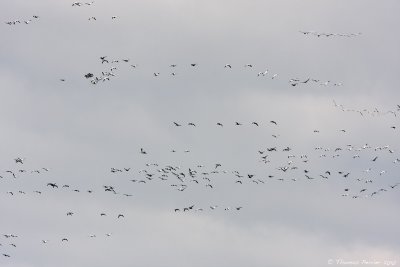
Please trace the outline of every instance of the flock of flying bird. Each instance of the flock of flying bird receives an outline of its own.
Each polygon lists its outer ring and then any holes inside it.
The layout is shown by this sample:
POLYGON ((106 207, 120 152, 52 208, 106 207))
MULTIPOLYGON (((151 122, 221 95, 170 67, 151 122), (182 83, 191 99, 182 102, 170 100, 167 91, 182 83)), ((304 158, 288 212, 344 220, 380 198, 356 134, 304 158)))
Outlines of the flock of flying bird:
MULTIPOLYGON (((94 188, 84 189, 68 184, 60 184, 54 181, 50 181, 40 185, 43 189, 28 191, 23 188, 4 192, 10 197, 29 195, 32 191, 37 197, 51 192, 70 191, 74 193, 95 195, 100 192, 125 198, 131 198, 135 196, 134 190, 140 190, 140 186, 150 186, 155 183, 160 183, 173 191, 182 194, 191 190, 218 190, 230 186, 237 188, 249 186, 265 186, 274 182, 279 183, 285 182, 300 183, 324 182, 335 180, 345 183, 338 195, 352 199, 373 198, 383 194, 400 188, 400 183, 386 182, 387 171, 380 168, 379 162, 389 162, 400 165, 399 155, 388 145, 373 147, 369 144, 357 145, 348 144, 333 148, 317 146, 305 152, 297 152, 291 145, 283 144, 279 146, 264 147, 254 152, 254 158, 263 171, 239 171, 235 169, 227 169, 219 162, 209 166, 197 163, 190 166, 183 167, 170 164, 161 167, 159 163, 147 163, 144 168, 135 171, 132 167, 111 167, 110 171, 112 175, 122 175, 126 177, 132 188, 117 184, 101 185, 93 185, 94 188), (365 165, 365 169, 360 172, 338 167, 337 160, 344 157, 348 161, 352 160, 365 165), (329 166, 324 169, 318 168, 313 169, 314 166, 329 166)), ((87 73, 83 76, 93 84, 109 81, 117 76, 118 63, 128 64, 132 70, 136 70, 139 65, 130 63, 128 58, 111 60, 107 56, 103 56, 99 58, 101 64, 108 67, 99 74, 87 73)), ((174 213, 211 212, 221 210, 228 212, 238 213, 244 209, 243 205, 227 205, 219 203, 212 203, 206 206, 196 203, 189 204, 175 207, 170 211, 174 213)), ((51 171, 45 167, 29 170, 23 168, 26 158, 18 157, 13 160, 17 167, 15 170, 6 170, 0 176, 0 180, 10 179, 14 181, 27 174, 42 174, 51 171)), ((348 109, 334 101, 335 107, 347 112, 356 112, 363 116, 367 114, 374 116, 392 114, 396 117, 400 109, 400 104, 395 109, 383 112, 376 109, 348 109)), ((289 84, 293 87, 309 84, 315 84, 321 86, 342 86, 342 82, 325 81, 308 77, 304 79, 294 78, 289 79, 289 84)), ((4 240, 0 242, 1 254, 7 258, 11 257, 9 250, 3 251, 5 246, 16 248, 19 234, 8 234, 1 236, 4 240)), ((356 37, 362 33, 350 33, 346 34, 326 33, 311 31, 300 31, 303 35, 321 37, 356 37)), ((96 216, 103 217, 110 217, 120 220, 128 219, 127 214, 116 212, 99 211, 96 216)), ((279 79, 278 73, 272 73, 268 68, 253 73, 258 78, 268 77, 272 80, 279 79)), ((40 17, 34 14, 33 19, 6 21, 7 25, 28 24, 40 17)), ((197 128, 197 123, 192 122, 184 123, 173 121, 172 126, 177 127, 188 126, 197 128)), ((72 2, 73 7, 92 6, 93 2, 72 2)), ((168 76, 177 76, 177 64, 171 64, 168 76)), ((80 212, 69 210, 64 212, 66 217, 78 217, 80 212)), ((144 157, 151 157, 151 153, 142 147, 139 152, 144 157)), ((279 130, 279 126, 276 120, 271 120, 267 123, 279 130)), ((63 243, 69 242, 72 238, 65 236, 57 240, 63 243)), ((198 63, 188 63, 187 67, 195 69, 199 67, 198 63)), ((253 64, 246 64, 238 67, 253 70, 253 64)), ((223 68, 227 71, 235 67, 231 64, 224 64, 223 68)), ((250 125, 260 127, 263 123, 252 121, 250 125)), ((86 236, 93 239, 100 235, 91 233, 86 236)), ((54 241, 42 238, 41 243, 46 244, 54 241)), ((152 73, 152 77, 158 77, 162 74, 156 71, 152 73)), ((241 126, 245 123, 236 121, 232 125, 241 126)), ((223 122, 216 122, 217 126, 224 127, 223 122)), ((106 233, 102 236, 111 237, 113 233, 106 233)), ((93 15, 89 20, 97 20, 93 15)), ((340 131, 346 134, 346 129, 340 131)), ((61 82, 67 81, 62 77, 61 82)), ((271 136, 278 138, 278 134, 271 136)), ((313 133, 319 133, 318 129, 313 133)), ((174 148, 171 152, 177 152, 174 148)), ((185 150, 185 154, 191 151, 185 150)), ((396 129, 394 125, 390 128, 396 129)))
POLYGON ((31 19, 17 19, 19 20, 6 21, 5 23, 11 26, 13 25, 24 24, 29 24, 33 21, 39 19, 39 16, 35 15, 33 15, 33 20, 31 19))
MULTIPOLYGON (((388 145, 373 147, 367 144, 359 146, 349 144, 338 147, 315 147, 307 153, 295 152, 295 148, 286 145, 261 148, 255 152, 257 161, 268 168, 262 171, 243 172, 234 169, 228 170, 220 163, 216 163, 210 166, 200 164, 184 167, 173 165, 166 165, 162 167, 157 163, 147 163, 144 168, 135 170, 131 167, 110 168, 111 175, 123 175, 133 185, 132 189, 117 184, 101 185, 94 185, 95 189, 88 189, 74 188, 69 184, 60 185, 50 181, 42 185, 44 189, 31 191, 38 196, 49 193, 49 189, 55 192, 59 190, 69 190, 75 193, 95 194, 102 191, 112 195, 124 197, 135 197, 134 190, 141 190, 139 186, 150 186, 155 183, 160 183, 173 190, 182 193, 192 190, 224 190, 232 186, 240 189, 241 186, 273 186, 273 181, 281 182, 302 183, 328 182, 332 180, 346 184, 338 194, 351 199, 374 198, 380 195, 400 188, 400 183, 391 183, 385 182, 386 170, 379 169, 379 161, 385 164, 389 161, 400 166, 400 160, 397 153, 388 145), (339 168, 335 161, 339 158, 344 158, 348 161, 353 160, 364 163, 365 167, 363 171, 346 170, 346 168, 339 168), (330 166, 324 169, 313 168, 318 165, 330 166)), ((220 209, 226 212, 239 212, 243 209, 243 205, 223 205, 215 203, 205 206, 196 203, 192 203, 187 205, 173 208, 173 213, 210 212, 220 209)), ((39 168, 29 172, 23 167, 26 159, 18 156, 14 161, 17 169, 4 171, 10 176, 1 176, 1 178, 15 181, 28 173, 49 173, 49 168, 39 168)), ((0 247, 17 247, 18 234, 3 234, 8 243, 0 242, 0 247)), ((127 214, 115 212, 99 211, 97 217, 113 217, 117 220, 124 220, 127 214)), ((29 195, 28 191, 22 190, 5 192, 11 197, 15 197, 18 193, 22 195, 29 195)), ((79 216, 79 212, 69 210, 65 212, 65 216, 71 217, 79 216)), ((141 147, 139 153, 146 157, 151 157, 151 153, 141 147)), ((65 236, 59 238, 61 243, 69 242, 72 238, 65 236)), ((8 249, 1 254, 7 258, 12 257, 8 249)), ((43 245, 57 240, 41 239, 43 245)), ((269 123, 279 128, 279 124, 272 119, 269 123)), ((90 233, 86 236, 93 239, 99 235, 90 233)), ((173 122, 173 127, 182 127, 181 123, 173 122)), ((112 237, 112 233, 106 233, 105 236, 112 237)), ((258 122, 253 122, 252 125, 259 126, 258 122)), ((189 122, 190 127, 197 124, 189 122)), ((242 123, 234 122, 238 127, 242 123)), ((222 123, 216 123, 222 127, 222 123)), ((114 181, 121 181, 121 178, 114 181)))
MULTIPOLYGON (((101 72, 101 74, 95 76, 93 73, 89 72, 83 75, 85 79, 90 79, 91 84, 95 85, 101 82, 110 81, 110 79, 117 76, 118 67, 116 67, 116 64, 121 63, 128 63, 133 70, 135 70, 138 68, 138 64, 130 64, 130 59, 126 58, 122 59, 115 59, 111 60, 106 56, 101 56, 100 59, 101 64, 111 64, 112 66, 101 72)), ((319 79, 309 77, 305 79, 293 78, 289 79, 289 84, 294 87, 303 84, 315 84, 321 86, 333 86, 335 87, 344 85, 340 82, 334 82, 329 80, 323 81, 319 79)), ((263 71, 259 71, 254 74, 257 77, 268 77, 273 80, 278 78, 278 73, 271 73, 269 69, 264 69, 263 71)), ((178 72, 176 70, 179 66, 176 64, 170 64, 171 71, 166 75, 173 77, 177 76, 178 72)), ((161 76, 161 73, 159 71, 151 73, 154 78, 161 76)), ((191 63, 187 65, 192 68, 196 68, 200 65, 197 63, 191 63)), ((229 70, 233 68, 232 64, 226 64, 222 67, 229 70)), ((252 64, 246 64, 241 67, 251 69, 255 66, 252 64)), ((61 81, 65 81, 65 79, 61 79, 61 81)))
POLYGON ((312 31, 298 31, 301 33, 308 36, 308 35, 312 36, 321 37, 346 37, 350 38, 352 37, 356 37, 362 34, 362 33, 327 33, 312 31))
MULTIPOLYGON (((375 107, 375 108, 370 109, 364 108, 365 109, 346 108, 341 104, 337 104, 335 100, 333 100, 334 106, 344 112, 351 112, 360 114, 362 116, 368 115, 373 116, 383 116, 391 114, 392 115, 395 117, 397 117, 397 112, 400 112, 400 105, 396 104, 398 105, 393 109, 385 111, 382 111, 375 107)), ((391 128, 396 129, 396 127, 395 126, 391 126, 391 128)))

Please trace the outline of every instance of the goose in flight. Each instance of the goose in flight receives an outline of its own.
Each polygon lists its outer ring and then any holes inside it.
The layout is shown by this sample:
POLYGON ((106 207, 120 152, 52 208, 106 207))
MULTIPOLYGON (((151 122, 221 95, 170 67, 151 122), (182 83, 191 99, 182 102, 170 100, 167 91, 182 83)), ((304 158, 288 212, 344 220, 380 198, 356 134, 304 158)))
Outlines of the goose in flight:
POLYGON ((142 154, 147 154, 147 153, 142 147, 140 150, 141 155, 142 154))
POLYGON ((58 188, 58 185, 55 183, 48 183, 47 186, 51 186, 53 188, 58 188))
POLYGON ((16 178, 16 176, 14 172, 10 170, 8 170, 5 172, 11 173, 14 178, 16 178))
POLYGON ((218 121, 217 125, 223 127, 223 124, 219 122, 218 121))
POLYGON ((229 64, 225 64, 224 68, 228 68, 226 67, 231 68, 233 67, 229 64))
POLYGON ((176 127, 182 126, 182 125, 176 122, 173 122, 175 126, 178 126, 176 127))

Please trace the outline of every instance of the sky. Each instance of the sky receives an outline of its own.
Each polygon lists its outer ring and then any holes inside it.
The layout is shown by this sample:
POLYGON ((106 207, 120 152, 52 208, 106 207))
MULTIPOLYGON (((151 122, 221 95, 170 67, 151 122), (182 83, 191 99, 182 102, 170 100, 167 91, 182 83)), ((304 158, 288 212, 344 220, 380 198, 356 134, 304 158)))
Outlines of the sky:
POLYGON ((0 4, 0 121, 2 126, 0 133, 0 266, 33 267, 58 266, 62 267, 145 266, 153 267, 192 266, 230 267, 241 266, 308 267, 335 266, 400 266, 400 255, 398 203, 400 199, 399 170, 400 97, 398 79, 400 56, 398 31, 400 2, 387 0, 268 1, 184 0, 115 1, 96 0, 91 4, 73 5, 74 1, 24 0, 2 0, 0 4), (105 186, 112 186, 115 192, 105 191, 105 186), (318 32, 335 35, 317 37, 318 32), (47 183, 56 183, 59 188, 53 188, 47 183), (107 79, 96 82, 95 77, 107 79))

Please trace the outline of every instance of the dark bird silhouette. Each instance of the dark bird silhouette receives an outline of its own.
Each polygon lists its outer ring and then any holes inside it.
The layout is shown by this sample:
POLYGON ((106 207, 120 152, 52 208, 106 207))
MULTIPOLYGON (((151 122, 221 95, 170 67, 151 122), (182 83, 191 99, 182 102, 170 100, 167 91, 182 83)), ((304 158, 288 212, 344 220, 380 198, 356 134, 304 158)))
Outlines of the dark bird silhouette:
POLYGON ((47 186, 51 186, 53 188, 58 188, 58 185, 55 183, 48 183, 47 186))

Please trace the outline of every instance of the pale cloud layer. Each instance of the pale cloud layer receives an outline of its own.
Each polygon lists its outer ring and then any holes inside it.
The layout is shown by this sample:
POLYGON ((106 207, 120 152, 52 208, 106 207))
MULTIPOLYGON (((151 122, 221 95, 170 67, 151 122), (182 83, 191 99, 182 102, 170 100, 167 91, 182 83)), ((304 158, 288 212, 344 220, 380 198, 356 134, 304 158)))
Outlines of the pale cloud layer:
POLYGON ((245 266, 312 267, 329 266, 329 260, 353 261, 371 260, 382 261, 372 266, 384 266, 383 260, 393 260, 400 265, 399 188, 388 187, 397 183, 400 163, 393 163, 399 156, 399 115, 383 114, 399 105, 398 79, 400 56, 398 30, 400 1, 235 1, 155 0, 151 1, 97 0, 92 6, 72 7, 72 1, 24 0, 5 0, 0 3, 0 15, 2 22, 41 16, 27 25, 0 25, 0 120, 2 125, 0 133, 0 188, 1 234, 18 234, 16 239, 0 238, 0 253, 10 254, 10 258, 0 256, 0 266, 35 267, 58 266, 90 267, 113 266, 245 266), (213 176, 213 189, 187 182, 190 186, 182 193, 172 187, 174 176, 168 181, 155 180, 146 184, 132 183, 130 179, 143 179, 142 169, 156 170, 168 165, 180 166, 183 173, 205 164, 204 171, 213 171, 217 162, 226 173, 213 176), (86 73, 100 74, 116 65, 116 78, 94 85, 83 77, 86 73), (354 38, 304 36, 299 30, 340 33, 362 33, 354 38), (316 83, 289 85, 290 78, 305 80, 309 77, 344 84, 340 86, 321 86, 316 83), (389 190, 374 197, 355 199, 341 196, 348 187, 352 196, 367 187, 367 194, 383 188, 389 190), (269 153, 270 164, 261 163, 258 151, 277 146, 278 152, 269 153), (293 160, 298 170, 285 173, 276 169, 288 164, 288 154, 297 155, 293 160), (101 55, 110 59, 129 59, 129 63, 101 64, 101 55), (334 100, 346 110, 379 110, 381 115, 346 111, 334 106, 334 100), (204 212, 173 212, 193 204, 204 212), (111 174, 111 168, 131 167, 130 173, 111 174), (14 179, 6 170, 17 172, 20 167, 30 171, 14 179), (71 185, 69 189, 50 189, 48 182, 71 185), (242 186, 235 183, 234 169, 244 175, 242 186), (119 194, 105 193, 103 185, 114 185, 119 194), (265 184, 250 183, 247 173, 263 180, 265 184), (356 149, 368 144, 372 149, 347 151, 348 143, 356 149), (27 157, 24 165, 15 165, 15 157, 27 157), (320 177, 327 169, 333 174, 329 180, 320 177), (44 167, 51 169, 37 174, 29 172, 44 167), (308 154, 309 164, 299 159, 301 154, 308 154), (305 168, 315 180, 307 180, 304 175, 305 168), (349 178, 338 175, 337 171, 350 172, 349 178), (270 73, 265 77, 256 77, 267 68, 270 73), (287 145, 293 149, 288 153, 281 152, 287 145), (159 167, 145 167, 149 163, 158 163, 159 167), (373 184, 364 184, 366 179, 374 179, 373 184), (341 156, 333 159, 337 147, 341 156), (139 154, 140 148, 145 148, 147 155, 139 154), (181 123, 183 127, 174 127, 173 121, 181 123), (197 127, 186 126, 188 122, 195 122, 197 127), (373 150, 388 145, 388 150, 373 150), (117 219, 117 214, 124 214, 125 219, 117 219), (73 211, 75 215, 67 217, 67 211, 73 211), (320 146, 329 151, 313 149, 320 146), (244 125, 235 127, 236 120, 244 125), (224 68, 229 62, 233 69, 224 68), (60 241, 67 236, 69 243, 60 241), (87 20, 94 15, 97 21, 87 20))

